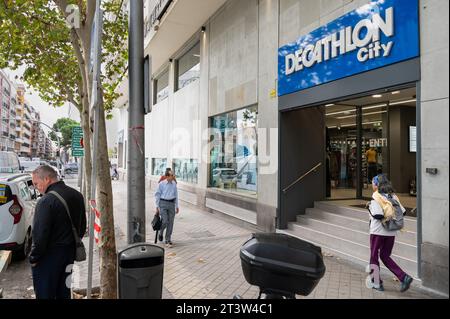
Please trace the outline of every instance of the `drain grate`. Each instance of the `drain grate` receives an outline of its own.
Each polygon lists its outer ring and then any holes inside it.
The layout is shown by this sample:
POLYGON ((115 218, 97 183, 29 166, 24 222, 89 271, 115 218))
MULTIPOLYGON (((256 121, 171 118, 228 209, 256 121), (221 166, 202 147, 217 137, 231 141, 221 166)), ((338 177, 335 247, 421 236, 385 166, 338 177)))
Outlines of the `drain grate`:
POLYGON ((198 232, 194 232, 184 233, 191 238, 197 239, 200 238, 206 238, 215 237, 215 235, 208 231, 202 231, 198 232))

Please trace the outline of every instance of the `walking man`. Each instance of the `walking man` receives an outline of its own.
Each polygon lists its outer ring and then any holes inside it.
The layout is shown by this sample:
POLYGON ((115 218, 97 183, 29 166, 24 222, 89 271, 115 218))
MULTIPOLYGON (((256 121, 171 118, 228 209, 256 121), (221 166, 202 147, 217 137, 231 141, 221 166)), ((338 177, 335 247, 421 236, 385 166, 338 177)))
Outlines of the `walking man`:
POLYGON ((36 205, 32 234, 33 241, 29 259, 31 264, 35 294, 37 299, 70 299, 70 277, 75 258, 75 240, 72 226, 72 222, 80 238, 84 236, 86 229, 86 222, 85 207, 83 195, 73 188, 66 186, 64 182, 58 180, 57 173, 49 166, 39 166, 32 174, 33 183, 37 189, 43 196, 36 205))
POLYGON ((158 188, 155 194, 156 202, 156 206, 157 214, 160 214, 162 222, 162 225, 159 236, 159 241, 162 242, 165 240, 165 244, 170 249, 173 245, 171 238, 172 237, 175 215, 179 213, 177 184, 175 180, 174 176, 172 172, 168 171, 166 174, 166 179, 159 183, 158 188), (165 238, 164 237, 164 229, 165 231, 165 238))

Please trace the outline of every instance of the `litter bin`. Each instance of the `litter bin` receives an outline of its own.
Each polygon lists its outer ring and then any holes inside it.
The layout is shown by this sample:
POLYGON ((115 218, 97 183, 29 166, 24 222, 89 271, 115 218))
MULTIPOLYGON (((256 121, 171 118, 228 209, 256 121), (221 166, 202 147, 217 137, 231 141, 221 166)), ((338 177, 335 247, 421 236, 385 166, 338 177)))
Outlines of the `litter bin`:
POLYGON ((310 294, 324 275, 326 270, 323 259, 321 248, 305 241, 289 236, 283 234, 265 233, 259 233, 252 236, 241 248, 240 255, 244 276, 249 284, 260 287, 260 292, 268 295, 291 298, 295 298, 295 294, 306 296, 310 294))
POLYGON ((130 246, 118 253, 118 281, 119 299, 162 299, 163 280, 164 260, 164 249, 158 246, 143 243, 130 246))

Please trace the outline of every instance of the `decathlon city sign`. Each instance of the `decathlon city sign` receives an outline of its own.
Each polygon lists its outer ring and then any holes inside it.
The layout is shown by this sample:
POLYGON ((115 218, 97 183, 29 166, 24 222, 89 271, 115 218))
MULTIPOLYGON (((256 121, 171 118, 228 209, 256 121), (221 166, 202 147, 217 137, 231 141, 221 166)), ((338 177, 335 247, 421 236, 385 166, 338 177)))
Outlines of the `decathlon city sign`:
POLYGON ((279 69, 278 90, 278 96, 285 95, 336 80, 410 59, 414 58, 419 56, 419 25, 418 0, 378 0, 359 8, 308 34, 299 38, 295 43, 291 43, 280 48, 278 65, 279 69))

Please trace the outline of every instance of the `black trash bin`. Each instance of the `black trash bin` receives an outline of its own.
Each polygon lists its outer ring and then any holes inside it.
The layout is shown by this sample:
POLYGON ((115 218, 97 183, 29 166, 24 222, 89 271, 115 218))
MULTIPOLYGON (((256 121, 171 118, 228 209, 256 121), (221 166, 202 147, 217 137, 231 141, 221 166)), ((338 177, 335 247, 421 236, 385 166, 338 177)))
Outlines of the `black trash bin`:
POLYGON ((119 299, 162 299, 163 280, 164 260, 164 249, 158 246, 143 243, 130 246, 118 253, 118 281, 119 299))
POLYGON ((253 234, 252 238, 241 247, 240 256, 244 275, 248 283, 259 287, 261 292, 267 295, 276 295, 294 299, 296 295, 307 296, 312 292, 324 275, 326 270, 322 255, 321 248, 307 242, 284 234, 266 233, 260 233, 258 234, 253 234))

